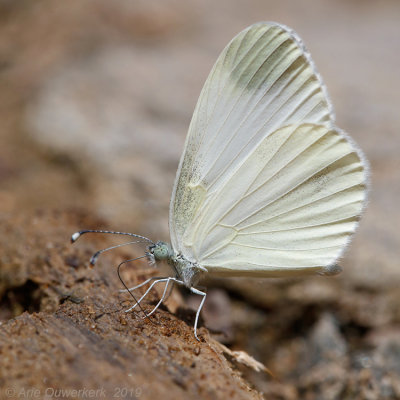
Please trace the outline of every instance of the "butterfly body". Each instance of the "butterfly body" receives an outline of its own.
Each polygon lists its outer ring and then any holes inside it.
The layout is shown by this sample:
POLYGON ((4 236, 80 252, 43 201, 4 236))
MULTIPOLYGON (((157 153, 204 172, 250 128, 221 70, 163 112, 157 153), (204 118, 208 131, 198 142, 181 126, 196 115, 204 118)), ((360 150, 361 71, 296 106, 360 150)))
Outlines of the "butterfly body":
POLYGON ((148 256, 150 264, 156 264, 159 262, 166 262, 172 270, 173 273, 176 279, 180 281, 188 288, 190 288, 197 285, 205 273, 207 273, 207 269, 199 265, 198 263, 190 261, 180 254, 177 254, 169 243, 159 241, 148 247, 148 256))

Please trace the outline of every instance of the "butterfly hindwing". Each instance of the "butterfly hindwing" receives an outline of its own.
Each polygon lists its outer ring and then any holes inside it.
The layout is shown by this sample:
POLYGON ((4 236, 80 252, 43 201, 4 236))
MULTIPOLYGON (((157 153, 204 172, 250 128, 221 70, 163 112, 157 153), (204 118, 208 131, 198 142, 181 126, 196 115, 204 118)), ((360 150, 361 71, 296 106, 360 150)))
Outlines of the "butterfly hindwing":
POLYGON ((272 133, 251 153, 232 177, 224 182, 216 193, 210 193, 185 234, 194 257, 212 273, 226 274, 275 275, 284 269, 286 273, 309 269, 323 272, 323 267, 333 265, 339 256, 355 229, 365 201, 366 176, 361 156, 343 133, 321 125, 304 124, 297 126, 290 125, 272 133))

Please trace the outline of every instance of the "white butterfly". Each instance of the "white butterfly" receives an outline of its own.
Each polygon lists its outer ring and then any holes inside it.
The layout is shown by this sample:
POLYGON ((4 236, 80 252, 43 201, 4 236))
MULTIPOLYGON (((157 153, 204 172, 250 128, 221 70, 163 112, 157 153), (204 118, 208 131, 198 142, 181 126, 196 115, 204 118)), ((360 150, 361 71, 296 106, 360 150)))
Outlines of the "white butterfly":
MULTIPOLYGON (((350 137, 335 126, 332 108, 326 89, 309 55, 299 37, 289 28, 273 22, 263 22, 252 25, 237 35, 222 52, 207 79, 195 109, 180 162, 171 199, 169 220, 171 243, 155 242, 138 235, 128 234, 150 243, 147 255, 153 262, 166 261, 171 268, 173 276, 154 280, 139 302, 157 282, 166 282, 165 290, 159 302, 150 314, 156 310, 166 296, 168 285, 173 282, 183 285, 203 297, 196 315, 194 332, 197 339, 197 321, 207 293, 196 287, 204 275, 273 277, 298 276, 313 274, 332 275, 341 271, 336 262, 343 252, 356 228, 367 197, 368 168, 366 158, 350 137)), ((80 235, 89 231, 74 233, 72 240, 77 240, 80 235)), ((152 278, 129 290, 133 290, 150 282, 152 278)), ((102 251, 91 258, 93 262, 102 251)))

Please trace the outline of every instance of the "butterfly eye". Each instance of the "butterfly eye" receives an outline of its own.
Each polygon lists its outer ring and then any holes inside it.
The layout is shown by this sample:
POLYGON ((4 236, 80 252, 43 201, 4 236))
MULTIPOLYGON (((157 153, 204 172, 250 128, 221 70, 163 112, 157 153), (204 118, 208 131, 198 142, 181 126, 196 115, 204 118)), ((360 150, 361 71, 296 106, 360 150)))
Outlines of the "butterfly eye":
POLYGON ((154 256, 156 261, 160 261, 167 260, 172 256, 172 251, 166 242, 157 242, 150 250, 150 251, 154 256))

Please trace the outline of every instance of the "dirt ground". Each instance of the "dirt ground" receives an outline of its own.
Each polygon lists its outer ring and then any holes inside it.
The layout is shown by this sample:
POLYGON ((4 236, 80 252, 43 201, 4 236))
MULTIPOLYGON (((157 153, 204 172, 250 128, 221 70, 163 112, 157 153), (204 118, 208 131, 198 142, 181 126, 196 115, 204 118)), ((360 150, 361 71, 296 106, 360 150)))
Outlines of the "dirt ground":
MULTIPOLYGON (((400 59, 400 3, 396 1, 317 1, 205 0, 105 1, 73 0, 67 1, 0 1, 0 222, 1 242, 0 271, 0 398, 33 398, 248 399, 400 399, 400 311, 399 218, 400 81, 398 71, 400 59), (168 211, 170 194, 191 114, 207 74, 222 48, 244 27, 260 20, 275 20, 294 28, 306 43, 332 97, 338 125, 352 135, 371 163, 371 188, 369 204, 353 243, 341 261, 342 274, 333 278, 255 280, 229 279, 209 281, 207 302, 200 322, 201 343, 193 337, 193 322, 198 298, 175 290, 166 303, 147 320, 142 313, 124 313, 131 299, 122 292, 116 268, 121 261, 143 255, 143 247, 126 247, 102 255, 93 269, 89 265, 90 256, 97 250, 122 242, 117 238, 87 235, 71 246, 70 235, 81 228, 115 229, 138 233, 155 239, 168 240, 168 211)), ((143 260, 122 267, 123 280, 134 286, 156 272, 143 260)), ((142 307, 148 312, 156 305, 159 293, 152 292, 142 307)))

